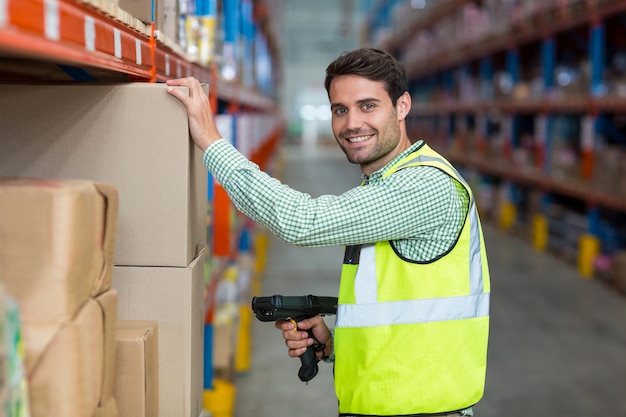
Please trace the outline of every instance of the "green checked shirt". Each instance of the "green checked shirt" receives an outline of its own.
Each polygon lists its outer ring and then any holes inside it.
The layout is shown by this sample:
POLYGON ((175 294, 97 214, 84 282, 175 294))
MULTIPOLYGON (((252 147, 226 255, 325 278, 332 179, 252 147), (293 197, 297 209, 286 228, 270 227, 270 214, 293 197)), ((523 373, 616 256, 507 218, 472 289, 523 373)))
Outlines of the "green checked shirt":
POLYGON ((226 191, 236 208, 253 220, 263 225, 286 242, 300 246, 324 246, 364 244, 387 240, 392 240, 402 255, 416 261, 428 261, 448 251, 455 243, 463 226, 469 206, 469 197, 463 186, 443 172, 433 167, 422 166, 403 169, 386 178, 382 178, 384 173, 398 161, 421 146, 423 141, 417 142, 381 169, 368 177, 363 176, 363 184, 340 195, 325 195, 314 198, 308 194, 293 189, 263 172, 225 140, 218 140, 208 147, 203 156, 204 164, 226 191))

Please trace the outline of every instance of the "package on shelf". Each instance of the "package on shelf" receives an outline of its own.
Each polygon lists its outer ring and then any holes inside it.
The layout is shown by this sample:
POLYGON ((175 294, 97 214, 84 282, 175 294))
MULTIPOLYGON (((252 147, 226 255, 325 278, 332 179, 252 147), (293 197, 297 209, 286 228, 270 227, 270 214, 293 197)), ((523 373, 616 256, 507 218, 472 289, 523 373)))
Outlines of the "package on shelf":
POLYGON ((213 325, 213 348, 212 352, 213 368, 216 378, 231 382, 234 382, 234 366, 239 320, 239 312, 237 304, 232 303, 221 305, 217 308, 213 325))
POLYGON ((156 28, 164 34, 166 38, 167 38, 179 45, 178 39, 179 27, 179 4, 178 0, 162 0, 157 3, 158 6, 155 12, 156 14, 156 28))
POLYGON ((514 166, 521 171, 534 171, 534 153, 535 149, 534 144, 534 138, 532 134, 526 133, 521 133, 519 139, 519 145, 512 150, 512 161, 514 166))
POLYGON ((487 9, 474 3, 469 3, 464 5, 460 11, 460 32, 457 41, 463 43, 472 42, 476 42, 488 34, 491 27, 491 17, 487 9))
MULTIPOLYGON (((272 115, 244 112, 234 116, 234 123, 230 128, 226 127, 231 132, 235 132, 236 137, 231 141, 242 154, 249 158, 254 159, 257 152, 263 148, 267 140, 271 139, 280 122, 272 115)), ((225 124, 232 123, 230 119, 221 119, 219 122, 225 124)))
POLYGON ((159 388, 159 411, 162 416, 197 417, 202 409, 204 305, 203 293, 204 285, 204 262, 206 251, 206 246, 193 261, 185 267, 114 266, 113 286, 119 293, 118 316, 119 320, 149 320, 158 322, 159 388))
POLYGON ((552 0, 526 0, 520 3, 521 15, 522 19, 529 20, 538 15, 548 12, 554 5, 552 0))
POLYGON ((0 177, 0 235, 3 241, 0 247, 0 280, 8 293, 19 302, 23 322, 27 324, 53 324, 58 326, 73 317, 88 298, 108 290, 111 285, 113 258, 115 247, 118 207, 118 196, 116 188, 111 184, 80 180, 59 180, 35 178, 16 178, 0 177))
POLYGON ((516 6, 515 1, 489 0, 483 0, 483 6, 486 12, 489 16, 490 25, 489 30, 489 34, 493 36, 499 35, 507 31, 510 26, 508 21, 512 8, 516 6))
POLYGON ((32 416, 59 416, 63 415, 92 416, 97 407, 112 396, 112 378, 115 352, 113 327, 116 321, 117 295, 111 287, 118 207, 118 194, 114 185, 83 180, 61 180, 34 178, 5 178, 0 178, 0 235, 4 239, 0 250, 0 281, 6 290, 19 304, 24 355, 24 368, 30 387, 30 404, 32 416), (66 371, 65 366, 86 367, 87 371, 66 371))
POLYGON ((112 18, 122 23, 130 28, 147 36, 151 36, 151 27, 136 17, 121 8, 117 0, 78 0, 79 3, 87 4, 102 12, 112 18))
POLYGON ((520 80, 515 83, 512 90, 511 99, 520 101, 532 99, 540 99, 544 97, 543 93, 544 89, 542 79, 538 77, 531 77, 530 79, 520 80))
POLYGON ((143 22, 148 24, 153 22, 153 6, 157 6, 161 1, 145 0, 118 0, 117 3, 120 8, 135 18, 143 22))
POLYGON ((185 17, 185 34, 186 38, 185 42, 187 54, 196 62, 205 66, 210 64, 215 59, 217 36, 217 16, 203 16, 189 15, 185 17))
POLYGON ((103 413, 109 413, 115 403, 113 395, 116 361, 116 338, 117 312, 118 297, 116 289, 111 289, 95 297, 95 300, 99 305, 102 311, 103 321, 103 340, 104 344, 102 369, 103 367, 102 388, 100 394, 99 407, 103 413))
POLYGON ((459 32, 460 31, 459 22, 460 17, 458 13, 453 13, 434 23, 432 30, 436 44, 440 52, 441 51, 449 51, 455 47, 462 43, 459 32))
POLYGON ((400 58, 402 62, 407 68, 418 64, 436 53, 438 49, 431 31, 420 31, 407 40, 400 54, 400 58))
MULTIPOLYGON (((102 309, 94 299, 90 299, 82 307, 76 316, 65 324, 54 336, 28 372, 30 406, 32 417, 93 416, 99 405, 103 380, 104 346, 104 326, 102 309)), ((25 337, 34 339, 33 334, 38 330, 32 326, 24 326, 25 337)), ((29 351, 26 346, 27 364, 29 351)), ((25 344, 30 343, 25 339, 25 344)))
POLYGON ((553 178, 566 181, 580 179, 580 141, 581 129, 579 120, 570 116, 559 116, 554 118, 551 146, 551 154, 549 163, 550 169, 550 174, 553 178))
POLYGON ((76 83, 67 85, 49 84, 0 85, 0 105, 3 109, 3 124, 0 133, 0 154, 12 156, 0 161, 0 176, 31 176, 48 178, 81 179, 111 183, 118 189, 120 203, 116 247, 114 261, 115 265, 186 267, 206 245, 205 231, 207 174, 202 164, 201 151, 190 141, 187 115, 183 105, 166 92, 166 85, 159 83, 87 84, 76 83))
POLYGON ((158 323, 154 321, 130 320, 121 320, 117 322, 116 335, 116 342, 117 350, 114 393, 120 417, 159 417, 159 359, 158 336, 158 323))
POLYGON ((486 153, 485 157, 488 159, 491 159, 495 161, 500 161, 502 157, 503 151, 505 144, 508 140, 508 134, 506 126, 506 117, 499 118, 500 127, 498 131, 492 133, 489 137, 487 141, 486 153))
POLYGON ((479 97, 479 87, 480 83, 477 77, 471 75, 461 70, 456 75, 457 80, 456 84, 457 88, 456 96, 460 102, 468 104, 477 101, 479 97))
POLYGON ((446 3, 450 3, 450 0, 420 0, 422 1, 400 2, 395 2, 389 14, 391 17, 389 25, 394 28, 394 32, 399 33, 405 33, 410 30, 412 25, 418 25, 429 19, 442 7, 446 7, 446 3))
POLYGON ((410 2, 397 2, 393 7, 390 14, 391 16, 391 20, 390 24, 394 27, 397 33, 402 33, 409 30, 412 24, 415 24, 419 17, 423 14, 426 7, 426 1, 424 1, 423 8, 419 11, 413 8, 410 2))
POLYGON ((39 324, 23 324, 25 356, 25 366, 30 387, 30 402, 33 416, 61 416, 65 415, 92 416, 96 408, 103 407, 109 403, 106 409, 113 407, 113 380, 115 365, 115 325, 117 321, 117 294, 114 288, 86 301, 74 318, 66 322, 62 326, 39 324))
POLYGON ((178 0, 117 0, 120 9, 129 14, 132 18, 140 21, 145 25, 150 25, 153 21, 155 24, 155 28, 161 32, 164 36, 173 40, 177 40, 178 28, 178 0))
POLYGON ((578 256, 580 236, 586 232, 587 228, 585 224, 586 220, 582 214, 574 212, 561 204, 550 204, 546 210, 546 215, 548 226, 548 246, 551 251, 569 262, 575 262, 578 256))
POLYGON ((553 145, 550 169, 550 173, 553 178, 560 180, 575 180, 580 177, 579 168, 579 161, 576 149, 562 142, 558 142, 553 145))
POLYGON ((118 0, 78 0, 79 3, 83 3, 92 6, 101 11, 111 16, 115 16, 115 14, 118 9, 118 0))
POLYGON ((593 171, 592 183, 600 189, 606 191, 623 195, 626 193, 626 181, 624 178, 626 175, 626 170, 622 162, 626 159, 626 148, 623 146, 610 144, 595 149, 594 154, 594 165, 598 168, 593 171))
POLYGON ((118 410, 116 398, 111 397, 96 409, 94 417, 121 417, 118 410))
POLYGON ((514 83, 512 78, 510 74, 506 71, 497 71, 494 75, 493 97, 495 100, 506 99, 510 98, 512 96, 514 88, 514 83))

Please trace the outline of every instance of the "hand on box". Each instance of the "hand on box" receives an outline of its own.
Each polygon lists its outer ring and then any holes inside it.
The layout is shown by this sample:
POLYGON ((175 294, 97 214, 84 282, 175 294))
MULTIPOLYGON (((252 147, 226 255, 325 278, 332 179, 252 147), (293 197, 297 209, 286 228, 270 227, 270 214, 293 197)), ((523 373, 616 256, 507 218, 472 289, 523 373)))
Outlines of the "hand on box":
POLYGON ((208 97, 198 80, 192 77, 179 79, 167 80, 167 92, 181 101, 187 110, 189 122, 190 133, 194 142, 203 152, 215 141, 222 138, 216 126, 213 118, 213 114, 208 97), (183 86, 189 89, 188 95, 183 89, 174 88, 174 86, 183 86))

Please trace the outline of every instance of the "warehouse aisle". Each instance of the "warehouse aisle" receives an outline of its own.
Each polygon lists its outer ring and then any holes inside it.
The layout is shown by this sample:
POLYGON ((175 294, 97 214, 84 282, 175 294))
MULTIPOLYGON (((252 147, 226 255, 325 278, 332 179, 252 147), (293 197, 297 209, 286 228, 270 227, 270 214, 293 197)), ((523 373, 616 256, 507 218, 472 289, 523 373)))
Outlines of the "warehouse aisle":
MULTIPOLYGON (((597 281, 581 279, 574 267, 565 264, 549 255, 537 253, 524 241, 504 234, 487 224, 484 228, 492 279, 491 333, 486 395, 474 409, 476 417, 525 416, 553 416, 586 417, 593 415, 620 415, 626 412, 626 299, 597 281)), ((288 357, 279 331, 271 323, 252 322, 252 365, 249 372, 236 376, 237 394, 235 417, 336 417, 336 399, 334 395, 331 366, 321 362, 319 374, 307 385, 298 380, 299 361, 288 357)), ((296 295, 306 294, 337 295, 342 248, 301 248, 289 246, 271 235, 267 256, 267 264, 261 285, 263 295, 277 294, 296 295)), ((290 186, 313 195, 342 192, 359 182, 359 167, 350 165, 341 152, 333 147, 313 149, 291 146, 283 149, 280 176, 290 186)))

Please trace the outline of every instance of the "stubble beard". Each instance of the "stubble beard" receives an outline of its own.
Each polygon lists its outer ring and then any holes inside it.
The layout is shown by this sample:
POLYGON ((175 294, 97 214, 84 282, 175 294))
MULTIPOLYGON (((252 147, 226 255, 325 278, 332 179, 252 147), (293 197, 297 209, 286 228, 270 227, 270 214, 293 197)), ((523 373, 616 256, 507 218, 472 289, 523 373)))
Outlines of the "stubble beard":
POLYGON ((385 129, 382 136, 381 136, 379 131, 372 132, 376 138, 376 142, 371 150, 365 149, 356 149, 357 152, 350 152, 349 147, 341 145, 343 139, 338 141, 342 150, 350 163, 361 165, 368 165, 379 160, 387 155, 395 149, 400 139, 400 134, 389 129, 385 129), (382 137, 388 138, 388 140, 381 140, 382 137))

